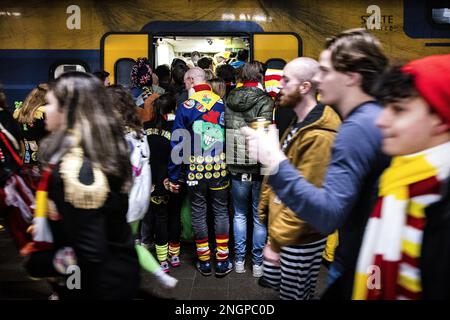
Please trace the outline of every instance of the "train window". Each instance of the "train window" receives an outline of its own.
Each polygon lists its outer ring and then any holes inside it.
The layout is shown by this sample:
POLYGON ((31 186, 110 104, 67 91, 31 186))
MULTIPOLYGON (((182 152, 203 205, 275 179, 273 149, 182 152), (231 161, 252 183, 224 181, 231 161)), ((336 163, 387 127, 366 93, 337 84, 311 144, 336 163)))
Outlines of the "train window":
POLYGON ((80 64, 59 64, 54 70, 53 74, 53 78, 55 79, 59 77, 60 75, 64 73, 73 71, 88 72, 88 71, 85 66, 84 66, 80 64))
MULTIPOLYGON (((439 38, 446 39, 450 38, 450 4, 448 0, 416 0, 414 1, 404 1, 404 30, 407 35, 412 38, 438 39, 439 38)), ((433 45, 440 45, 438 42, 433 45)), ((443 47, 448 45, 443 43, 443 47)))
POLYGON ((118 60, 117 60, 114 67, 115 84, 118 84, 123 86, 128 87, 131 85, 130 74, 131 74, 131 70, 135 62, 136 61, 130 58, 123 58, 118 60))
POLYGON ((432 19, 433 23, 444 25, 450 25, 450 8, 432 8, 432 19))
POLYGON ((266 65, 268 69, 272 69, 283 70, 284 66, 286 65, 286 61, 283 59, 275 58, 273 58, 266 61, 266 65))
POLYGON ((435 0, 428 0, 427 3, 427 19, 434 30, 439 30, 442 32, 450 32, 450 5, 449 1, 435 0))

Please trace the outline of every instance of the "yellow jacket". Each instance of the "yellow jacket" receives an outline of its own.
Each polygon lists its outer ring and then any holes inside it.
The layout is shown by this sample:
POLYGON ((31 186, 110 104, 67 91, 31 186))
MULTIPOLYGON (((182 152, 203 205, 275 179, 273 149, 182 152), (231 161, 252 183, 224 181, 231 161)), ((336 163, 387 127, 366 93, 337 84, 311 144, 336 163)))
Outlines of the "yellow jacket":
MULTIPOLYGON (((300 128, 296 133, 285 150, 285 153, 288 159, 301 173, 304 178, 311 183, 317 186, 321 185, 327 169, 331 156, 331 152, 334 139, 341 122, 339 117, 333 109, 327 106, 317 105, 304 120, 305 125, 300 128)), ((279 252, 281 246, 308 244, 327 237, 319 233, 307 223, 297 217, 295 213, 282 203, 267 183, 267 177, 265 177, 261 190, 260 200, 258 208, 259 215, 262 222, 266 219, 268 213, 268 230, 269 242, 274 251, 279 252)), ((291 129, 287 129, 281 140, 282 145, 291 129)))

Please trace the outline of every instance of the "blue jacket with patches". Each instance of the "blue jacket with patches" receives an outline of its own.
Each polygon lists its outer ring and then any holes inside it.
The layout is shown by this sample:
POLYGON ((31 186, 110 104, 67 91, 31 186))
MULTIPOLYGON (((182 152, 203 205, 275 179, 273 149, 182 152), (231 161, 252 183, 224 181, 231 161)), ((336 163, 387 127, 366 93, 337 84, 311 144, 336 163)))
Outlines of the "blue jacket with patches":
POLYGON ((178 106, 172 131, 171 144, 172 151, 168 168, 168 172, 169 180, 174 183, 179 183, 181 180, 181 171, 184 164, 186 173, 185 179, 188 185, 196 185, 198 181, 209 180, 213 182, 222 182, 227 176, 227 170, 225 160, 225 153, 224 104, 220 97, 214 93, 209 85, 205 84, 200 84, 193 87, 196 92, 189 96, 189 99, 182 103, 178 106))

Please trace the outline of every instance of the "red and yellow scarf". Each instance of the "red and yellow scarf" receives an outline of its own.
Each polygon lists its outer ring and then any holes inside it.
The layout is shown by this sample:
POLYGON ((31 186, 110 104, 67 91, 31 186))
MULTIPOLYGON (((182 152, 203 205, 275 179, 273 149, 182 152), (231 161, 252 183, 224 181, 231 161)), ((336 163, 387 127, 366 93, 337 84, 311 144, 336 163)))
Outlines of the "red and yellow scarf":
POLYGON ((390 166, 381 176, 378 201, 368 221, 358 259, 354 282, 353 299, 360 300, 389 299, 420 299, 422 291, 420 268, 420 261, 423 230, 425 223, 425 208, 441 199, 441 187, 444 181, 448 179, 450 170, 450 142, 443 144, 412 155, 395 157, 390 166))
POLYGON ((34 252, 53 249, 53 237, 47 220, 49 207, 48 202, 48 191, 49 183, 52 172, 54 166, 49 166, 42 172, 36 193, 36 198, 32 229, 33 241, 29 243, 23 248, 21 250, 21 255, 28 255, 34 252))

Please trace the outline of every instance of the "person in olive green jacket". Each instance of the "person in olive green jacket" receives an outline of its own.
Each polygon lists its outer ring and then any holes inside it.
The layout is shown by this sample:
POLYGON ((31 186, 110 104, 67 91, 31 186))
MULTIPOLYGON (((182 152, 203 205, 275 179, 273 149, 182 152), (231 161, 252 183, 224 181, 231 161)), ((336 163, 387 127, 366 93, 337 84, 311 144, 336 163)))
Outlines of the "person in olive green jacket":
POLYGON ((257 209, 262 177, 260 173, 260 165, 249 159, 245 146, 245 138, 240 131, 242 127, 246 126, 257 117, 261 117, 271 121, 274 103, 269 94, 265 92, 262 84, 264 71, 260 62, 249 62, 242 67, 241 76, 242 86, 231 91, 228 96, 226 103, 225 116, 226 138, 226 153, 227 165, 231 174, 234 215, 233 224, 235 243, 235 272, 240 273, 245 272, 246 238, 247 232, 246 228, 249 203, 250 198, 252 202, 253 236, 252 260, 253 264, 253 276, 258 277, 262 276, 263 250, 267 235, 266 226, 258 220, 257 209))
MULTIPOLYGON (((276 195, 264 179, 258 211, 262 221, 268 217, 268 242, 264 250, 264 277, 259 281, 261 285, 271 286, 280 290, 280 299, 311 299, 314 295, 314 291, 322 259, 322 254, 327 240, 326 235, 321 234, 306 222, 301 220, 276 195)), ((341 122, 339 116, 332 108, 322 105, 316 101, 316 85, 312 80, 319 68, 318 62, 310 58, 297 58, 286 65, 281 83, 281 103, 291 107, 295 112, 297 116, 286 131, 281 139, 281 147, 291 164, 301 171, 309 182, 317 186, 321 186, 331 155, 331 150, 334 139, 341 122)))

